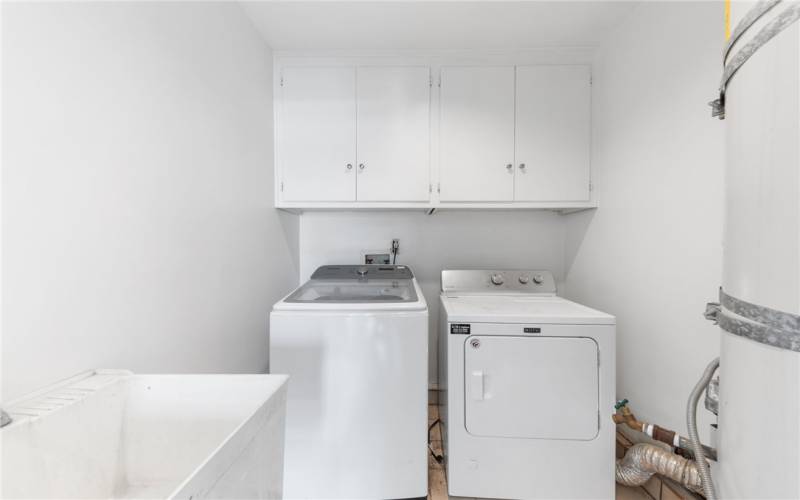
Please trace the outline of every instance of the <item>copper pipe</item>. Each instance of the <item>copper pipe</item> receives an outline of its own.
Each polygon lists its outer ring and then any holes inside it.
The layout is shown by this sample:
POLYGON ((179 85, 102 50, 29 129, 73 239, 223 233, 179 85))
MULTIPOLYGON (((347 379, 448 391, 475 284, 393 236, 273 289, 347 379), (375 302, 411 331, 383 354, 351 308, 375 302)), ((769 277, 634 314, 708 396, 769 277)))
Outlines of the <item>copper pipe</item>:
MULTIPOLYGON (((674 431, 652 424, 638 420, 627 405, 627 399, 620 406, 617 413, 612 415, 613 421, 618 425, 623 424, 634 430, 645 434, 655 440, 669 445, 673 447, 679 447, 691 452, 691 445, 689 439, 683 436, 679 435, 674 431)), ((707 446, 703 445, 706 458, 716 461, 716 450, 707 446)))
POLYGON ((627 406, 624 406, 620 409, 621 413, 617 413, 612 415, 613 421, 617 424, 625 424, 629 427, 637 431, 642 432, 646 427, 646 423, 638 421, 634 415, 627 406))

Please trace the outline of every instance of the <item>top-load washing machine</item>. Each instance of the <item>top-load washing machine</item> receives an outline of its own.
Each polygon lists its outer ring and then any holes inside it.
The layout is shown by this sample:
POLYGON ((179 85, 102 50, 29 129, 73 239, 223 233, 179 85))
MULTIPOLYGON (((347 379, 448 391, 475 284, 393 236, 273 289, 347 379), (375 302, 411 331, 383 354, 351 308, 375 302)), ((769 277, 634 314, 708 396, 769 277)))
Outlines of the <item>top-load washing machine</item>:
POLYGON ((575 498, 614 498, 615 427, 612 418, 615 394, 615 317, 558 297, 552 273, 544 271, 509 271, 470 270, 442 272, 442 281, 439 356, 439 383, 446 392, 439 397, 450 496, 514 499, 575 498))
POLYGON ((422 292, 411 270, 405 266, 342 266, 320 266, 305 284, 274 305, 270 318, 270 372, 289 375, 284 477, 284 497, 288 499, 401 499, 427 497, 427 452, 428 312, 422 292))

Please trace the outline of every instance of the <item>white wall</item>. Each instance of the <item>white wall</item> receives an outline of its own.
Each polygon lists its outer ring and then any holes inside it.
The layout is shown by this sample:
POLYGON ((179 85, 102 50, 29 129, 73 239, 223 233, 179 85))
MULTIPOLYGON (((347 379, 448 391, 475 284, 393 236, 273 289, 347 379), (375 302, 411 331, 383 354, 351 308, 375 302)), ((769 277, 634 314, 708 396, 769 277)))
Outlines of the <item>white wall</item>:
MULTIPOLYGON (((126 367, 139 371, 262 371, 266 366, 268 312, 272 303, 322 263, 358 263, 362 250, 386 248, 393 237, 401 240, 400 262, 414 267, 431 307, 431 339, 436 335, 440 269, 476 267, 535 267, 552 269, 569 297, 618 315, 618 396, 629 398, 640 417, 683 430, 683 406, 694 381, 719 344, 716 329, 701 318, 704 303, 714 298, 720 281, 722 126, 710 118, 707 105, 719 80, 723 7, 718 3, 642 3, 603 46, 594 68, 594 173, 602 208, 565 217, 547 212, 441 212, 429 217, 419 212, 306 213, 299 218, 272 210, 272 86, 270 53, 235 4, 3 4, 2 341, 2 397, 11 398, 53 380, 93 366, 126 367)), ((431 342, 431 381, 435 381, 435 344, 431 342)))
MULTIPOLYGON (((598 53, 593 80, 594 169, 600 192, 600 209, 567 216, 565 273, 567 296, 618 316, 618 396, 629 398, 638 417, 685 432, 684 409, 688 395, 707 363, 718 354, 718 329, 703 319, 704 303, 715 299, 721 276, 723 149, 723 125, 711 116, 707 102, 714 98, 721 72, 720 56, 723 43, 723 3, 645 2, 620 26, 598 53)), ((701 409, 701 436, 705 436, 710 414, 701 409)))
POLYGON ((563 278, 564 228, 562 216, 552 212, 536 211, 441 211, 429 216, 420 211, 395 212, 306 212, 300 218, 300 279, 304 282, 318 266, 329 264, 360 264, 363 250, 388 250, 393 238, 401 239, 397 263, 411 266, 417 277, 429 306, 429 380, 435 384, 437 377, 436 354, 439 305, 440 278, 442 269, 496 268, 536 268, 552 270, 558 282, 563 278))
POLYGON ((273 210, 272 54, 235 3, 128 3, 3 4, 3 110, 2 233, 3 238, 2 369, 3 398, 10 399, 46 383, 92 367, 125 367, 141 372, 257 372, 266 370, 268 314, 272 303, 297 284, 297 217, 273 210))

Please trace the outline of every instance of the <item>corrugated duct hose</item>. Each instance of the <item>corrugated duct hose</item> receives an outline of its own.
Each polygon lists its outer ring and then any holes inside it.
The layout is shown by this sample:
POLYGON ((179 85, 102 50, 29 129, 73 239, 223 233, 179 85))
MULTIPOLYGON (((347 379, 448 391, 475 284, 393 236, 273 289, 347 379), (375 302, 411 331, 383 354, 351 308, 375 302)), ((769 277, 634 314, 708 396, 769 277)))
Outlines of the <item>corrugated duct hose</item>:
POLYGON ((631 486, 640 486, 644 484, 656 473, 669 478, 699 493, 703 492, 702 484, 696 463, 660 446, 648 443, 637 443, 628 449, 624 457, 617 462, 616 471, 616 481, 621 484, 631 486))
POLYGON ((719 366, 719 356, 708 365, 703 374, 691 393, 687 404, 686 417, 689 436, 699 475, 702 483, 703 493, 707 500, 716 500, 716 494, 712 480, 710 470, 705 456, 703 447, 700 441, 697 428, 696 415, 698 401, 713 377, 714 373, 719 366))

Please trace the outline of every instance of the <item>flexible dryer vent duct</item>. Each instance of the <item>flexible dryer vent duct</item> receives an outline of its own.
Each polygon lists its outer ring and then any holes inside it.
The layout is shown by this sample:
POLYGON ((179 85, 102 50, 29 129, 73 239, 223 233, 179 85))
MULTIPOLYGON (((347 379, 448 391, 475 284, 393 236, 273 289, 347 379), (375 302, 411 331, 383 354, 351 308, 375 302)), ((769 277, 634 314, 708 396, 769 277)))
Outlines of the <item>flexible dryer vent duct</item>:
POLYGON ((702 486, 699 472, 696 463, 673 453, 668 450, 652 444, 644 443, 638 443, 629 448, 625 456, 617 461, 616 470, 616 481, 621 484, 629 486, 640 486, 647 482, 653 474, 657 473, 681 484, 696 492, 702 492, 702 486))

